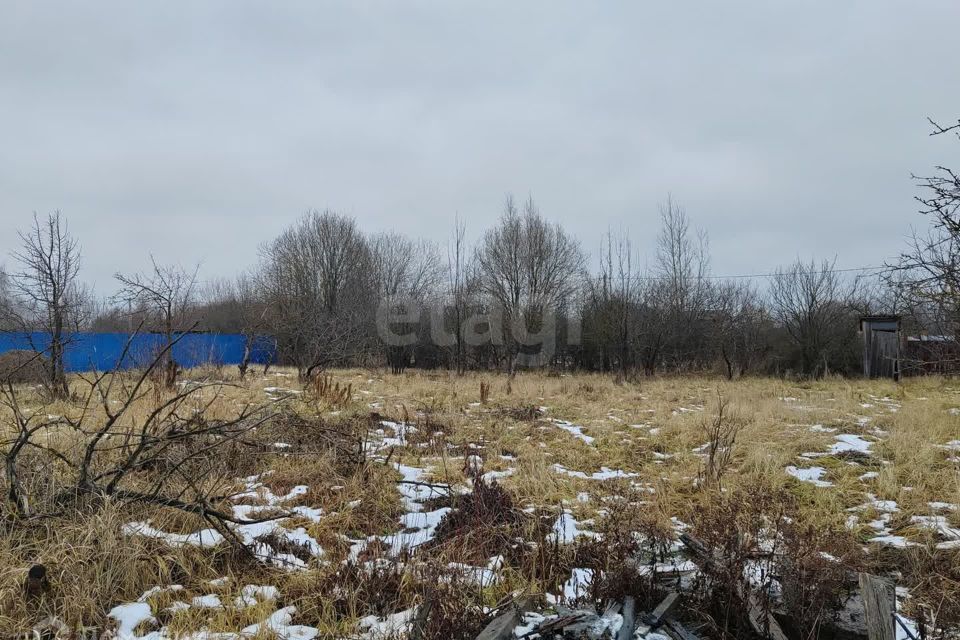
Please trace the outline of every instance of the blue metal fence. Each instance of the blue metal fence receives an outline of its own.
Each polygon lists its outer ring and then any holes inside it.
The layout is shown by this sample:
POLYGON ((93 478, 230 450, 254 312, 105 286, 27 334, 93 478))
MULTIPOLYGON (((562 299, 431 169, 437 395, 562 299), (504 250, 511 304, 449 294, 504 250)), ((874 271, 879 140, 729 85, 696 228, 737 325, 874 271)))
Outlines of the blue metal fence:
MULTIPOLYGON (((164 345, 164 335, 148 333, 134 335, 129 351, 122 362, 118 362, 130 337, 128 333, 96 333, 82 332, 70 334, 64 355, 64 363, 67 371, 76 372, 96 370, 103 371, 115 368, 137 368, 148 364, 164 345)), ((173 357, 180 367, 188 368, 204 365, 235 365, 242 361, 246 337, 241 334, 190 333, 183 336, 172 349, 173 357)), ((50 336, 45 333, 0 332, 0 353, 15 349, 45 351, 49 348, 50 336)), ((251 363, 264 364, 273 360, 275 353, 274 341, 268 337, 260 337, 255 340, 251 354, 251 363)))

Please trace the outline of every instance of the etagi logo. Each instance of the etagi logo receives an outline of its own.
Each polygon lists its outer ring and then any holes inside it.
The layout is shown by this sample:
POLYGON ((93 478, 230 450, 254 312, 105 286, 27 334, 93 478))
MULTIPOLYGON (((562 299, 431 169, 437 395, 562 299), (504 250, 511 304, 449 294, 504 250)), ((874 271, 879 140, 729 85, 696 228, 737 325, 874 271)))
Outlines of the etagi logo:
MULTIPOLYGON (((556 353, 558 341, 557 315, 552 311, 530 314, 510 315, 497 308, 483 312, 473 311, 462 318, 459 324, 450 320, 455 317, 451 306, 433 306, 428 309, 430 342, 437 346, 447 348, 455 346, 458 341, 458 330, 462 344, 473 347, 488 345, 513 347, 513 365, 521 367, 536 367, 549 363, 556 353)), ((377 332, 384 344, 394 347, 412 346, 422 339, 421 324, 425 311, 423 305, 412 298, 398 297, 383 301, 378 305, 376 317, 377 332)), ((581 335, 579 319, 568 319, 565 325, 566 344, 579 344, 581 335)))

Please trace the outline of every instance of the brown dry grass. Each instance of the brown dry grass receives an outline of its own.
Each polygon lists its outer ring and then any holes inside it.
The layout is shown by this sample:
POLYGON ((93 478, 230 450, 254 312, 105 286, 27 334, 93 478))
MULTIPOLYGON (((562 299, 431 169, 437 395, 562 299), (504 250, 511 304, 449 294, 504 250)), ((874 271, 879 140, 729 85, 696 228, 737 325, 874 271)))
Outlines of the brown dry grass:
MULTIPOLYGON (((396 488, 397 473, 375 460, 353 467, 333 450, 320 446, 310 424, 332 425, 358 435, 378 426, 369 416, 416 425, 405 444, 389 452, 390 460, 429 469, 432 481, 462 486, 467 480, 464 455, 473 452, 483 458, 483 471, 510 471, 498 480, 519 509, 569 509, 579 521, 609 528, 607 505, 639 490, 643 512, 627 519, 662 528, 672 517, 710 530, 702 515, 717 509, 719 495, 694 486, 703 473, 703 422, 712 418, 720 392, 740 429, 723 482, 724 493, 748 500, 761 485, 766 495, 789 495, 792 518, 838 537, 830 549, 863 548, 873 532, 862 524, 850 529, 844 523, 868 492, 899 504, 891 529, 920 542, 934 542, 930 534, 911 525, 911 515, 931 515, 930 502, 960 503, 960 473, 943 444, 960 438, 960 418, 949 410, 960 406, 960 383, 935 377, 894 382, 829 379, 810 383, 755 378, 729 382, 707 377, 659 378, 621 384, 606 376, 523 373, 511 379, 486 373, 409 372, 398 376, 370 370, 334 371, 328 383, 351 389, 351 400, 335 402, 299 387, 291 372, 282 370, 265 377, 249 376, 245 383, 222 371, 192 371, 188 377, 229 381, 207 410, 209 417, 230 417, 245 403, 265 401, 270 387, 292 388, 286 411, 303 419, 266 424, 252 437, 260 446, 223 462, 224 479, 274 471, 264 481, 278 495, 299 484, 310 488, 296 503, 324 509, 321 523, 299 522, 326 550, 325 561, 300 572, 284 572, 256 566, 230 550, 173 549, 161 543, 120 534, 122 523, 150 518, 164 530, 186 532, 202 527, 196 517, 146 507, 113 505, 37 523, 8 525, 0 538, 0 635, 22 631, 52 612, 71 625, 106 625, 105 612, 157 585, 182 584, 189 596, 215 592, 206 582, 224 574, 233 578, 221 591, 232 599, 243 584, 274 584, 281 590, 283 603, 298 606, 297 622, 317 627, 328 638, 350 633, 359 617, 399 610, 422 601, 437 575, 456 553, 455 539, 424 555, 424 567, 381 578, 383 587, 374 595, 361 586, 370 576, 347 575, 342 567, 352 540, 397 532, 403 510, 396 488), (796 457, 805 452, 825 452, 835 441, 835 433, 858 434, 875 441, 870 458, 821 457, 803 463, 796 457), (25 601, 21 588, 27 568, 37 562, 47 565, 53 578, 50 595, 38 604, 25 601), (789 478, 785 466, 823 466, 833 487, 818 487, 789 478), (556 472, 555 464, 589 475, 606 468, 632 474, 631 478, 598 481, 556 472), (572 422, 594 441, 588 443, 556 425, 554 419, 572 422), (489 385, 489 396, 481 404, 481 385, 489 385), (837 433, 810 429, 814 424, 837 433), (276 450, 277 441, 292 447, 276 450)), ((914 600, 951 614, 937 593, 960 599, 960 585, 948 564, 958 552, 935 552, 931 545, 905 550, 871 547, 871 552, 850 560, 852 569, 901 567, 903 584, 913 589, 914 600)), ((569 567, 573 556, 541 556, 505 569, 504 580, 463 602, 465 610, 492 604, 515 589, 540 591, 556 582, 556 567, 569 567)), ((257 621, 274 609, 269 608, 164 614, 171 630, 235 630, 257 621)), ((20 398, 29 411, 72 416, 79 408, 69 401, 46 404, 38 392, 23 388, 20 398)), ((130 428, 153 408, 148 396, 123 425, 130 428)), ((61 445, 75 435, 53 433, 49 442, 61 445)), ((868 509, 857 513, 864 524, 879 514, 868 509)), ((157 613, 170 604, 162 594, 153 604, 157 613)), ((211 398, 209 389, 195 399, 198 408, 211 398)), ((946 514, 953 526, 960 525, 958 510, 946 514)), ((523 524, 532 537, 540 524, 523 524)), ((461 556, 476 561, 472 547, 461 556)), ((37 483, 56 481, 49 477, 30 479, 37 483)))

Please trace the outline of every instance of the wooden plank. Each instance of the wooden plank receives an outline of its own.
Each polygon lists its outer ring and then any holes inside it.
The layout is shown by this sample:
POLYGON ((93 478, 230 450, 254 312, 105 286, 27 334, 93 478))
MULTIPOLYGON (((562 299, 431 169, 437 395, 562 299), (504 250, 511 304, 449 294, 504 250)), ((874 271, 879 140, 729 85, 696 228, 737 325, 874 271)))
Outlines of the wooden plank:
POLYGON ((865 618, 869 640, 896 640, 896 624, 894 616, 896 608, 895 589, 892 582, 867 573, 859 573, 860 592, 864 602, 865 618))
POLYGON ((666 621, 666 629, 668 629, 671 635, 679 640, 700 640, 699 636, 692 633, 688 630, 679 622, 671 618, 666 621))
POLYGON ((653 611, 643 617, 643 622, 648 625, 655 628, 663 624, 670 615, 679 602, 680 593, 676 592, 670 592, 658 605, 653 611))
POLYGON ((529 598, 524 597, 506 606, 505 609, 486 626, 477 637, 476 640, 504 640, 512 635, 512 631, 521 621, 523 612, 529 607, 531 602, 529 598))
MULTIPOLYGON (((783 631, 773 614, 765 610, 759 598, 756 594, 750 593, 747 598, 748 614, 751 625, 756 632, 764 637, 774 640, 790 640, 783 631)), ((745 588, 740 587, 741 597, 745 588)))
POLYGON ((622 611, 623 621, 621 627, 616 636, 616 640, 631 640, 636 625, 635 612, 635 599, 631 596, 627 596, 624 601, 622 611))
POLYGON ((518 625, 521 619, 521 613, 512 607, 492 620, 481 632, 475 640, 504 640, 510 637, 514 628, 518 625))
POLYGON ((409 635, 410 640, 423 640, 427 622, 433 606, 433 599, 427 596, 419 608, 409 635))
POLYGON ((683 532, 680 536, 681 542, 692 552, 697 556, 706 558, 710 555, 710 551, 703 542, 691 535, 683 532))

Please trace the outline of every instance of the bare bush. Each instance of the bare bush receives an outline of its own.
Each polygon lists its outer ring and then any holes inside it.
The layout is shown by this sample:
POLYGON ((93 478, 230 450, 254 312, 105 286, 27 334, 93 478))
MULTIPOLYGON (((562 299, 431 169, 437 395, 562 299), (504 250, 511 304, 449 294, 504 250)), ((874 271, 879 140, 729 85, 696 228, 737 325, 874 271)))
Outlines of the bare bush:
POLYGON ((0 384, 12 383, 17 384, 25 383, 34 384, 44 384, 47 380, 47 374, 50 365, 46 361, 42 354, 28 350, 12 350, 0 354, 0 384))
POLYGON ((196 325, 190 322, 190 316, 195 300, 198 266, 191 271, 176 265, 161 265, 151 255, 151 270, 141 274, 125 275, 120 273, 114 274, 122 287, 114 299, 126 303, 132 315, 135 311, 145 325, 162 334, 164 339, 161 352, 163 354, 157 374, 165 388, 172 388, 176 381, 177 367, 172 351, 178 335, 196 325))
MULTIPOLYGON (((236 516, 218 507, 225 479, 218 474, 224 459, 216 453, 242 440, 246 434, 275 415, 271 404, 245 404, 234 416, 222 419, 208 418, 209 408, 217 402, 224 383, 198 383, 182 386, 178 391, 154 403, 144 416, 134 408, 150 401, 149 378, 161 365, 173 343, 160 352, 144 370, 130 378, 117 371, 94 374, 77 381, 84 387, 78 407, 68 415, 59 416, 25 410, 21 398, 22 391, 9 382, 2 390, 2 405, 12 414, 15 430, 3 453, 8 502, 19 519, 49 518, 68 514, 84 505, 96 507, 106 499, 175 509, 201 517, 223 533, 228 540, 234 538, 225 523, 238 523, 236 516), (47 483, 24 482, 23 460, 29 454, 36 457, 29 468, 47 478, 47 483), (143 471, 152 471, 149 481, 143 477, 143 471)), ((133 340, 129 339, 124 354, 133 340)))
POLYGON ((734 447, 741 425, 736 416, 729 415, 728 402, 718 389, 716 413, 712 420, 702 420, 701 425, 701 431, 707 440, 704 452, 706 456, 705 484, 719 488, 724 474, 732 463, 734 447))

